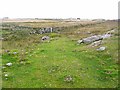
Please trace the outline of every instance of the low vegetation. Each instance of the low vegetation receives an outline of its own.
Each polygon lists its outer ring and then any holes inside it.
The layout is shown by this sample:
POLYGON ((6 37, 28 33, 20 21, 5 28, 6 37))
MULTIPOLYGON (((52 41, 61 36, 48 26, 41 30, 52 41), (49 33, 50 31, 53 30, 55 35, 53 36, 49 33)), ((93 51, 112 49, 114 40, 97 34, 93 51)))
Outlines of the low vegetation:
MULTIPOLYGON (((46 27, 50 26, 54 27, 58 25, 64 26, 59 32, 55 33, 55 32, 51 33, 39 34, 30 34, 30 30, 11 30, 4 28, 1 33, 2 33, 3 39, 2 41, 1 39, 2 44, 2 48, 1 52, 2 56, 2 73, 3 77, 2 80, 3 82, 2 87, 5 88, 117 88, 118 86, 118 33, 114 32, 112 37, 104 39, 102 44, 100 46, 92 47, 88 44, 77 44, 77 41, 85 37, 102 34, 110 30, 117 29, 117 23, 116 21, 94 22, 85 23, 83 24, 80 22, 77 24, 77 22, 64 22, 65 25, 61 24, 63 22, 57 22, 57 24, 54 20, 54 24, 49 22, 44 22, 46 23, 41 22, 13 23, 8 23, 11 24, 22 25, 27 26, 34 27, 38 28, 39 25, 46 27), (48 36, 51 38, 48 42, 47 39, 45 42, 40 39, 44 36, 48 36), (105 45, 106 49, 103 51, 97 51, 96 49, 100 47, 105 45), (12 65, 10 66, 5 64, 12 63, 12 65)), ((5 24, 7 23, 2 23, 5 24)))

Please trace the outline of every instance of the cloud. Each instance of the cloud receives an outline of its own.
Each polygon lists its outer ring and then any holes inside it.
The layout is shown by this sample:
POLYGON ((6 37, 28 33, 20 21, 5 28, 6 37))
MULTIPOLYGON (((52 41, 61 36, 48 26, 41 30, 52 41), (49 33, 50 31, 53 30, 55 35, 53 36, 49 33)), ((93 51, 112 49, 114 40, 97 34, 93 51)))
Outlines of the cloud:
POLYGON ((1 3, 0 7, 1 11, 0 17, 4 17, 19 18, 71 18, 69 17, 75 18, 79 17, 80 18, 90 18, 88 19, 97 18, 113 19, 117 19, 118 15, 118 1, 116 0, 2 0, 1 3))

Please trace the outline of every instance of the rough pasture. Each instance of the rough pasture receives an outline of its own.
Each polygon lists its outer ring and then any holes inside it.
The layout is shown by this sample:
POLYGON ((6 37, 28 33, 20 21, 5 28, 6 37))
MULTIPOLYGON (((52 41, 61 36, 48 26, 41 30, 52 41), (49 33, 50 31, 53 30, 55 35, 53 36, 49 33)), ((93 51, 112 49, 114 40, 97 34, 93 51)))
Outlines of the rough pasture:
POLYGON ((114 88, 118 87, 118 42, 117 23, 116 21, 94 22, 91 21, 87 22, 80 22, 54 21, 49 21, 44 22, 6 22, 10 25, 21 26, 36 28, 58 27, 62 28, 57 32, 55 32, 40 34, 36 33, 34 34, 30 34, 31 30, 30 28, 26 29, 24 27, 21 31, 16 29, 12 30, 3 23, 2 38, 0 42, 2 42, 2 51, 1 49, 2 57, 2 76, 3 76, 2 80, 3 82, 2 87, 7 88, 114 88), (78 45, 77 41, 84 38, 90 37, 94 35, 102 35, 107 32, 112 30, 116 28, 116 32, 112 32, 112 36, 108 38, 106 38, 99 42, 100 44, 94 45, 94 47, 92 43, 88 44, 83 43, 78 45), (46 36, 46 37, 49 37, 49 42, 46 40, 43 41, 42 38, 46 36), (105 47, 105 49, 103 50, 97 50, 101 48, 105 47))

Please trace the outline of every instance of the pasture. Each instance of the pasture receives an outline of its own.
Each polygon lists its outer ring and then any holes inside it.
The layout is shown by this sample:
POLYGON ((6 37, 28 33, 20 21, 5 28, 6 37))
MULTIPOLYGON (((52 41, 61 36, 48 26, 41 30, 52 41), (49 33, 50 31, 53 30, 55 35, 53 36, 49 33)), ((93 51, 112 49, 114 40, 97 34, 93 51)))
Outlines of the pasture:
POLYGON ((117 21, 103 21, 105 22, 97 21, 80 21, 48 20, 42 20, 44 21, 30 22, 32 21, 26 22, 3 22, 2 25, 1 31, 2 37, 0 42, 2 46, 0 53, 2 54, 2 87, 5 88, 114 88, 118 87, 118 34, 117 21), (78 44, 77 41, 83 38, 95 35, 100 35, 115 29, 115 32, 113 32, 111 37, 102 40, 102 44, 95 46, 92 47, 91 44, 78 44), (55 31, 57 27, 57 31, 49 33, 40 34, 38 33, 30 34, 30 32, 36 31, 40 29, 41 28, 45 28, 47 27, 52 27, 55 31), (51 40, 47 40, 43 41, 40 39, 44 36, 49 36, 51 40), (107 48, 103 51, 97 51, 96 49, 103 46, 107 48), (12 65, 7 67, 6 63, 12 63, 12 65))

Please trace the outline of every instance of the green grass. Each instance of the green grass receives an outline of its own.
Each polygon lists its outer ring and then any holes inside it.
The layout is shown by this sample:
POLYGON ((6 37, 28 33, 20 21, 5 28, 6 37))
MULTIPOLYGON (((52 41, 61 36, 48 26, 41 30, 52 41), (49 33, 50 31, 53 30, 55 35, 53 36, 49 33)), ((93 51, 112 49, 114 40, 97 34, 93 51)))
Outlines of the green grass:
POLYGON ((107 50, 102 52, 98 52, 94 49, 89 48, 85 45, 76 45, 76 41, 72 41, 68 38, 64 37, 61 37, 56 40, 52 41, 49 43, 44 43, 38 44, 31 54, 32 55, 31 57, 29 53, 27 56, 28 60, 29 60, 30 64, 20 65, 17 60, 16 56, 10 55, 11 56, 5 55, 3 55, 3 63, 12 62, 14 65, 6 69, 6 70, 9 74, 8 80, 5 80, 5 78, 3 78, 3 87, 18 88, 16 87, 33 88, 43 88, 47 87, 52 88, 56 87, 61 88, 76 88, 74 87, 81 88, 110 88, 117 87, 117 71, 116 69, 118 68, 116 62, 115 64, 115 59, 117 59, 117 58, 112 56, 115 51, 111 52, 109 51, 113 50, 111 49, 116 50, 117 48, 118 47, 114 47, 118 44, 116 43, 117 39, 113 37, 112 42, 115 43, 110 45, 108 44, 104 44, 107 46, 107 50), (69 75, 70 75, 72 76, 73 80, 72 82, 68 82, 64 81, 65 77, 69 75), (111 71, 113 73, 107 74, 106 74, 105 70, 111 71), (110 52, 109 55, 105 52, 110 52), (106 63, 103 66, 102 63, 106 63))
MULTIPOLYGON (((104 23, 84 26, 68 27, 58 33, 55 33, 39 35, 35 34, 36 35, 30 35, 29 36, 28 31, 23 30, 19 31, 12 31, 3 30, 2 35, 3 33, 3 38, 7 38, 9 39, 3 41, 2 44, 2 63, 6 68, 2 70, 3 77, 2 80, 3 81, 2 86, 4 88, 113 88, 118 87, 118 34, 115 34, 113 37, 106 39, 103 40, 103 44, 101 46, 105 46, 107 50, 103 51, 96 51, 96 49, 100 47, 100 46, 95 47, 91 47, 90 45, 83 44, 77 45, 77 40, 84 37, 91 36, 85 32, 89 31, 94 34, 102 34, 106 32, 106 31, 116 27, 116 26, 115 22, 106 22, 104 23), (51 42, 41 42, 41 37, 47 35, 51 37, 53 39, 49 41, 51 42), (9 62, 11 62, 14 64, 10 67, 6 67, 5 64, 9 62), (72 78, 72 80, 70 81, 66 81, 67 76, 72 78), (6 81, 5 73, 9 74, 6 81), (6 50, 10 50, 10 53, 4 51, 6 50), (84 32, 79 34, 75 32, 84 32), (14 55, 14 52, 18 53, 14 55)), ((29 23, 25 24, 27 25, 31 23, 29 23)), ((34 25, 37 23, 32 23, 34 25)), ((20 23, 23 24, 25 23, 20 23)), ((47 24, 46 22, 45 25, 47 24)))

